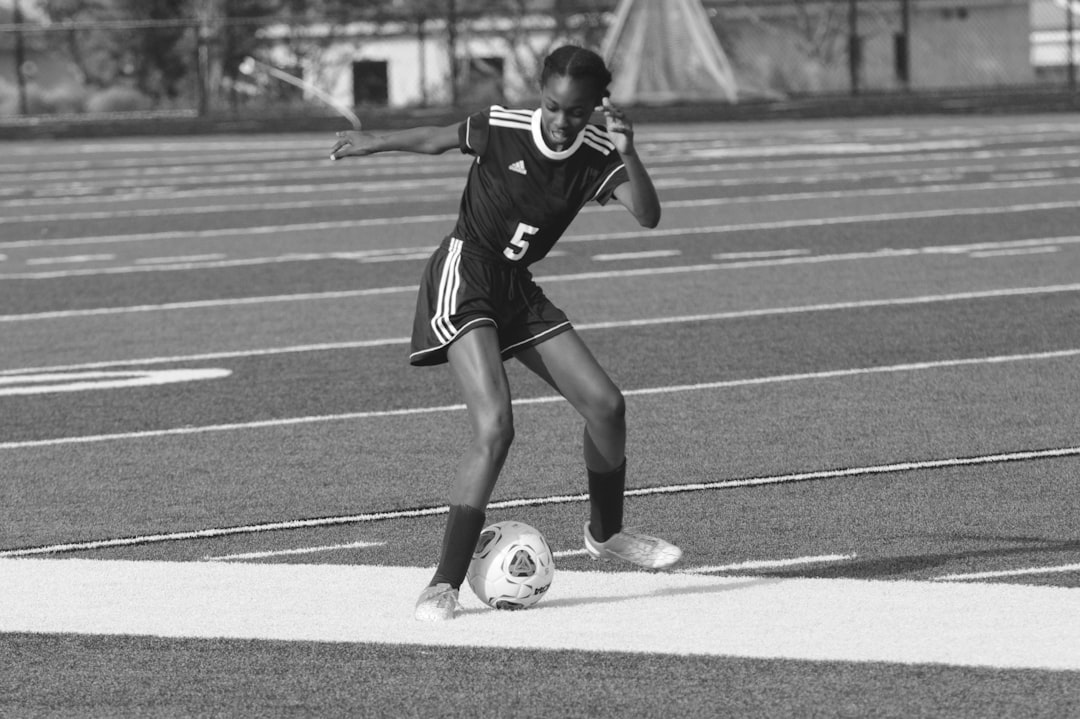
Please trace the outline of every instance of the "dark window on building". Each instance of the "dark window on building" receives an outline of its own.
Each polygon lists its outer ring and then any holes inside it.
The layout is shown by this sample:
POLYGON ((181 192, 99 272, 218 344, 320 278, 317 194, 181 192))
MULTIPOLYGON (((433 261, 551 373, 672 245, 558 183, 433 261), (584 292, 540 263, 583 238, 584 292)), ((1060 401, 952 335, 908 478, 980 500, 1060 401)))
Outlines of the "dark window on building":
POLYGON ((384 61, 364 61, 353 61, 353 91, 354 105, 388 105, 388 63, 384 61))

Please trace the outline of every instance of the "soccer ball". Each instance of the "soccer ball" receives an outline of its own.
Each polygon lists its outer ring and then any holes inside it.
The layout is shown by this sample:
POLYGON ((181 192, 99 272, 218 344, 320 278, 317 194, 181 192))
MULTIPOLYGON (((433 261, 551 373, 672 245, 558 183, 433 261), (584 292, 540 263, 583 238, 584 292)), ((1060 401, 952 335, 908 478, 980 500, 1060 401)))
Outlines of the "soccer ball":
POLYGON ((534 605, 543 597, 552 582, 554 571, 553 555, 543 535, 533 527, 517 521, 503 521, 488 526, 481 532, 467 575, 469 585, 478 598, 491 607, 510 610, 521 609, 534 605))

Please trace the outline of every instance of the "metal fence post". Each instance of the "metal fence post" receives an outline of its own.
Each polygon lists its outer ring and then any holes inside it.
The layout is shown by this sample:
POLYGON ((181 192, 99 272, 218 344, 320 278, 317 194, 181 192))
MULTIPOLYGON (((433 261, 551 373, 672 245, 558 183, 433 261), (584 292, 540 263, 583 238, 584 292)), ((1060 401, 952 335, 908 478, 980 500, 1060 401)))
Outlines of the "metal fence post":
POLYGON ((1068 86, 1070 90, 1076 90, 1076 69, 1075 56, 1074 23, 1073 0, 1066 0, 1065 4, 1066 16, 1066 38, 1067 70, 1068 86))
POLYGON ((897 49, 899 57, 898 62, 899 75, 905 91, 911 91, 911 0, 900 0, 901 24, 901 35, 902 39, 897 49))
POLYGON ((450 65, 450 94, 451 106, 457 107, 459 100, 459 64, 457 54, 458 17, 456 0, 448 0, 447 7, 446 27, 448 50, 450 65))
POLYGON ((14 53, 15 73, 18 92, 19 115, 29 115, 26 81, 24 72, 25 58, 25 50, 22 26, 23 17, 20 0, 14 0, 13 9, 13 22, 15 26, 14 35, 14 53))
POLYGON ((858 95, 860 90, 860 72, 861 56, 860 39, 858 33, 858 12, 855 0, 849 0, 848 15, 849 34, 848 39, 848 59, 851 91, 851 95, 858 95))

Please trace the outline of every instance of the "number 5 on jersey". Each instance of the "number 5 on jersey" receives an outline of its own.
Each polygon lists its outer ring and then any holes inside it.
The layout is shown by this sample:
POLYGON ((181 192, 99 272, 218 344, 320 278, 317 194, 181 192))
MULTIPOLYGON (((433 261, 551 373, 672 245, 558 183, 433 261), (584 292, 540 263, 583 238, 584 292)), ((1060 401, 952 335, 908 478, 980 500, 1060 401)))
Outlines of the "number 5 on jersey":
POLYGON ((509 259, 513 261, 521 260, 525 255, 529 247, 530 241, 524 237, 527 235, 534 235, 538 233, 540 228, 523 223, 519 223, 514 235, 509 242, 510 246, 504 249, 504 255, 509 259))

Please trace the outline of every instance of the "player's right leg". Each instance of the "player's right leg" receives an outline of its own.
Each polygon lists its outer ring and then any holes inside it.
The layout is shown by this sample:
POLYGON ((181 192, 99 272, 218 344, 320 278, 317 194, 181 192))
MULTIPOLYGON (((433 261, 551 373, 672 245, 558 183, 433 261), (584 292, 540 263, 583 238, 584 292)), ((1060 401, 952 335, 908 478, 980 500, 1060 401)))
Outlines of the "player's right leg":
POLYGON ((485 510, 514 436, 510 390, 502 360, 495 327, 481 326, 461 336, 450 345, 447 354, 450 367, 463 395, 472 429, 472 440, 459 464, 451 494, 450 507, 438 567, 431 581, 418 600, 414 615, 421 620, 451 620, 459 610, 458 591, 465 578, 472 555, 485 521, 485 510))
POLYGON ((588 477, 591 517, 584 530, 585 548, 596 559, 617 559, 651 569, 665 569, 680 560, 682 551, 667 541, 623 527, 623 508, 626 478, 625 446, 626 436, 624 397, 575 331, 566 331, 518 353, 519 360, 563 395, 586 421, 584 436, 584 453, 588 477))

